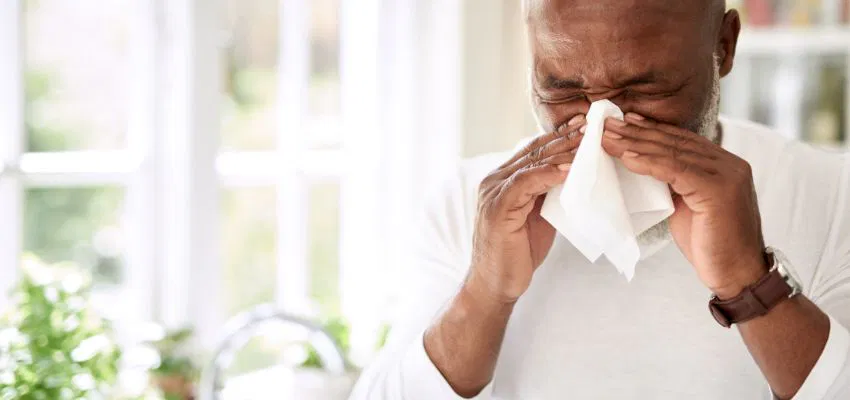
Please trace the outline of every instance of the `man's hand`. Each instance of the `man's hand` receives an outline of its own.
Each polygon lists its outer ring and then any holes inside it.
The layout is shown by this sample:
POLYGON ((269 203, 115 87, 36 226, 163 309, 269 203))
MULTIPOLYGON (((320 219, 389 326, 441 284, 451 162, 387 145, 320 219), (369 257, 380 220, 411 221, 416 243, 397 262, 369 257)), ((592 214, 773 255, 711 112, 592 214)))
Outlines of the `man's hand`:
POLYGON ((473 258, 467 286, 474 286, 474 292, 482 292, 499 302, 513 303, 528 289, 534 271, 542 262, 553 244, 555 229, 540 216, 540 210, 546 192, 565 181, 581 137, 577 130, 585 123, 584 115, 579 115, 557 131, 539 136, 485 178, 479 188, 479 196, 473 243, 473 258))
POLYGON ((425 332, 424 345, 426 353, 456 393, 468 399, 479 394, 492 379, 507 325, 516 301, 528 288, 533 272, 542 262, 552 245, 555 231, 539 214, 545 193, 553 187, 564 182, 580 141, 579 129, 584 123, 584 116, 578 116, 556 132, 539 136, 483 180, 480 186, 473 242, 473 253, 470 271, 464 284, 443 312, 425 332))
POLYGON ((695 269, 703 283, 721 298, 735 297, 745 286, 755 283, 769 271, 763 256, 764 247, 760 219, 751 168, 747 162, 700 135, 677 127, 654 121, 629 113, 625 122, 612 119, 606 120, 603 146, 608 153, 621 160, 626 168, 641 175, 648 175, 669 184, 674 194, 675 213, 670 217, 670 227, 674 240, 695 269))

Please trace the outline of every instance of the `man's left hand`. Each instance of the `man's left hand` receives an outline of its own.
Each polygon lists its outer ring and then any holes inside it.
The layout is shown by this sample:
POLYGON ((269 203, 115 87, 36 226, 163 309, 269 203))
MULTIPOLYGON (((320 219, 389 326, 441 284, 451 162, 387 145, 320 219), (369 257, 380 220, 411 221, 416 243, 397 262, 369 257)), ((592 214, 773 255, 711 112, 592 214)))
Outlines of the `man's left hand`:
POLYGON ((743 288, 756 282, 767 273, 768 267, 763 255, 764 244, 751 167, 747 162, 704 137, 676 126, 658 122, 630 113, 625 122, 612 119, 606 120, 603 147, 611 155, 621 160, 626 168, 638 174, 651 176, 670 185, 673 195, 675 210, 669 221, 672 235, 676 243, 695 269, 703 283, 722 299, 736 296, 743 288))

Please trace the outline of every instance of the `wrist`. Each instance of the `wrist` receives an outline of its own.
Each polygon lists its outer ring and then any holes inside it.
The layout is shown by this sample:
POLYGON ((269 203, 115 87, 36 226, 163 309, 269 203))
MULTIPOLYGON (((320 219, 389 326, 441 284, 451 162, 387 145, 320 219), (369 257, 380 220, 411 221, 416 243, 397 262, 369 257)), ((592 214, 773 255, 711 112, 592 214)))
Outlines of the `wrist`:
POLYGON ((461 287, 459 295, 469 304, 480 310, 486 310, 495 312, 507 310, 511 312, 518 298, 504 294, 477 273, 474 267, 461 287))
POLYGON ((721 300, 727 300, 736 297, 748 287, 756 283, 770 272, 770 264, 767 259, 764 255, 749 262, 745 262, 734 268, 729 280, 720 285, 708 288, 721 300))

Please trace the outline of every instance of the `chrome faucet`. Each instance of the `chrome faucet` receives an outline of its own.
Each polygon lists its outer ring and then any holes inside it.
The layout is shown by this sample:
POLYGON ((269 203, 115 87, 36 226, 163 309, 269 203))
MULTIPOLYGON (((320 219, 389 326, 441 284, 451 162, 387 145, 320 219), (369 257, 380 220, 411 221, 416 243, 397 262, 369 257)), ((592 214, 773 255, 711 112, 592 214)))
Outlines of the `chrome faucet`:
POLYGON ((327 372, 338 375, 343 375, 346 371, 346 365, 344 353, 339 345, 327 331, 317 323, 281 311, 272 304, 258 306, 235 316, 228 321, 225 326, 225 334, 221 342, 217 345, 209 363, 203 370, 199 387, 199 400, 220 400, 220 391, 224 388, 223 375, 232 361, 237 351, 249 341, 265 323, 278 321, 301 326, 307 328, 311 334, 310 344, 314 347, 327 372))

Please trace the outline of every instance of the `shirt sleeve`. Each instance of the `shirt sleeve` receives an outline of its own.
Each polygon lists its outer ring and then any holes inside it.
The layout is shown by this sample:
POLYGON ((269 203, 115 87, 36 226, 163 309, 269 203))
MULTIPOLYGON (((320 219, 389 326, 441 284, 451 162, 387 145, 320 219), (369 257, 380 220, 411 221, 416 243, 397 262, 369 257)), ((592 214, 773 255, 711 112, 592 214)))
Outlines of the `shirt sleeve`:
MULTIPOLYGON (((391 333, 386 345, 374 362, 364 370, 352 393, 350 400, 427 400, 462 399, 452 389, 424 350, 423 334, 430 324, 458 290, 467 272, 471 242, 471 223, 463 176, 459 175, 446 183, 434 200, 430 201, 414 235, 417 241, 411 265, 403 275, 402 303, 399 314, 393 323, 391 333)), ((475 399, 489 399, 486 391, 475 399)))
POLYGON ((830 334, 820 358, 793 400, 827 400, 850 399, 850 326, 850 194, 850 167, 849 158, 845 157, 841 174, 836 190, 835 207, 825 248, 813 276, 811 289, 807 291, 810 298, 824 312, 830 316, 830 334))

